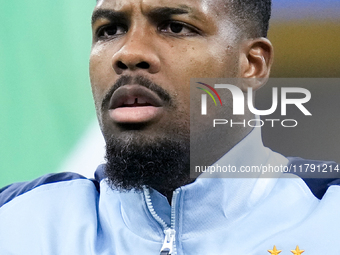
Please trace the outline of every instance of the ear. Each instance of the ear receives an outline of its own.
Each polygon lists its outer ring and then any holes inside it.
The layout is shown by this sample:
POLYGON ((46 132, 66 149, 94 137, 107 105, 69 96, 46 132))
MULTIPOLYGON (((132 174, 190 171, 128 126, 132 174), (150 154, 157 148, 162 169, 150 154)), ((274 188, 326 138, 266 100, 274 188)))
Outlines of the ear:
POLYGON ((254 80, 248 84, 247 87, 252 87, 254 91, 258 89, 265 84, 269 77, 274 55, 273 51, 273 47, 271 43, 268 39, 264 38, 258 38, 254 39, 246 40, 241 44, 240 55, 241 53, 240 70, 240 77, 245 78, 256 78, 248 80, 254 80))

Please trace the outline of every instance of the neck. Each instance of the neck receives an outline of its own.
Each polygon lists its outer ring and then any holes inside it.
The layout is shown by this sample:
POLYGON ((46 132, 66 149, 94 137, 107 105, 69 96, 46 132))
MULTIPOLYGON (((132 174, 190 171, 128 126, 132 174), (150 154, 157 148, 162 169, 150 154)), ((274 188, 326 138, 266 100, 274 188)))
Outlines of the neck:
MULTIPOLYGON (((227 127, 222 125, 210 130, 208 130, 212 132, 207 133, 203 136, 197 137, 193 140, 191 136, 190 155, 190 163, 191 177, 197 178, 199 174, 195 174, 194 170, 195 166, 209 166, 213 164, 234 147, 238 143, 246 137, 252 130, 252 128, 246 125, 246 128, 240 124, 236 124, 234 128, 227 127)), ((242 123, 244 120, 247 124, 247 119, 234 120, 234 123, 242 123)))
MULTIPOLYGON (((200 173, 195 173, 194 166, 208 166, 212 165, 227 153, 238 143, 246 137, 252 130, 252 128, 247 126, 240 128, 234 128, 228 129, 228 132, 223 132, 222 136, 220 132, 214 132, 211 134, 204 136, 197 137, 193 140, 191 136, 190 153, 190 168, 191 172, 188 172, 188 177, 183 179, 181 183, 176 187, 170 190, 164 190, 161 186, 157 187, 152 187, 157 190, 162 194, 167 197, 169 203, 171 206, 173 191, 177 188, 194 182, 200 173)), ((235 120, 235 122, 241 122, 244 120, 235 120)))

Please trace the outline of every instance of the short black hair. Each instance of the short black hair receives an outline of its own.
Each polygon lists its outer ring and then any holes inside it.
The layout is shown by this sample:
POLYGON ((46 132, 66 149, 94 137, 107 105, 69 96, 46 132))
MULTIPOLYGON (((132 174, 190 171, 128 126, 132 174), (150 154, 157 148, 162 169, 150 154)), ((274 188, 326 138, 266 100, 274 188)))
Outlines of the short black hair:
POLYGON ((231 15, 232 20, 235 21, 235 25, 246 34, 246 36, 251 38, 266 37, 268 32, 269 26, 269 22, 271 15, 271 0, 226 0, 226 7, 230 10, 228 14, 231 15))

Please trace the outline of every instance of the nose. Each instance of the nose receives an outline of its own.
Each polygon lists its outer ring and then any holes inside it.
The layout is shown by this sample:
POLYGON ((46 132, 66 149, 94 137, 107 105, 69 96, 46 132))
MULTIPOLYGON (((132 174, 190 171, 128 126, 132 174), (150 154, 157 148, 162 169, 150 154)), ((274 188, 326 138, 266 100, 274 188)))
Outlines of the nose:
POLYGON ((147 36, 143 32, 137 31, 128 35, 127 33, 124 44, 113 56, 112 59, 112 66, 114 70, 118 75, 122 74, 126 71, 130 71, 143 70, 151 74, 156 73, 160 71, 160 61, 159 57, 156 52, 155 46, 152 42, 151 35, 147 36))

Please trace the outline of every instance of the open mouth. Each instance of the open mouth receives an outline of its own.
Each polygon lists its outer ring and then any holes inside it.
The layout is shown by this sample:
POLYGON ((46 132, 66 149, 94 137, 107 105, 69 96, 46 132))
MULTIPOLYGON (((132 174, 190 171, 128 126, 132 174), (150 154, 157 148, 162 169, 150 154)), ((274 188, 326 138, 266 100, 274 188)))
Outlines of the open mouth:
POLYGON ((148 122, 154 120, 158 118, 162 115, 164 102, 156 93, 152 91, 145 87, 138 85, 124 85, 116 90, 113 94, 110 100, 109 107, 109 113, 114 122, 121 123, 139 123, 148 122))
POLYGON ((142 97, 129 97, 123 104, 123 105, 119 107, 135 107, 150 106, 154 106, 146 101, 148 100, 142 97))
POLYGON ((158 104, 153 102, 153 100, 149 100, 147 97, 140 95, 125 95, 123 96, 118 98, 117 101, 116 101, 112 103, 112 107, 109 108, 111 109, 115 109, 123 107, 139 107, 150 106, 159 107, 158 104))

